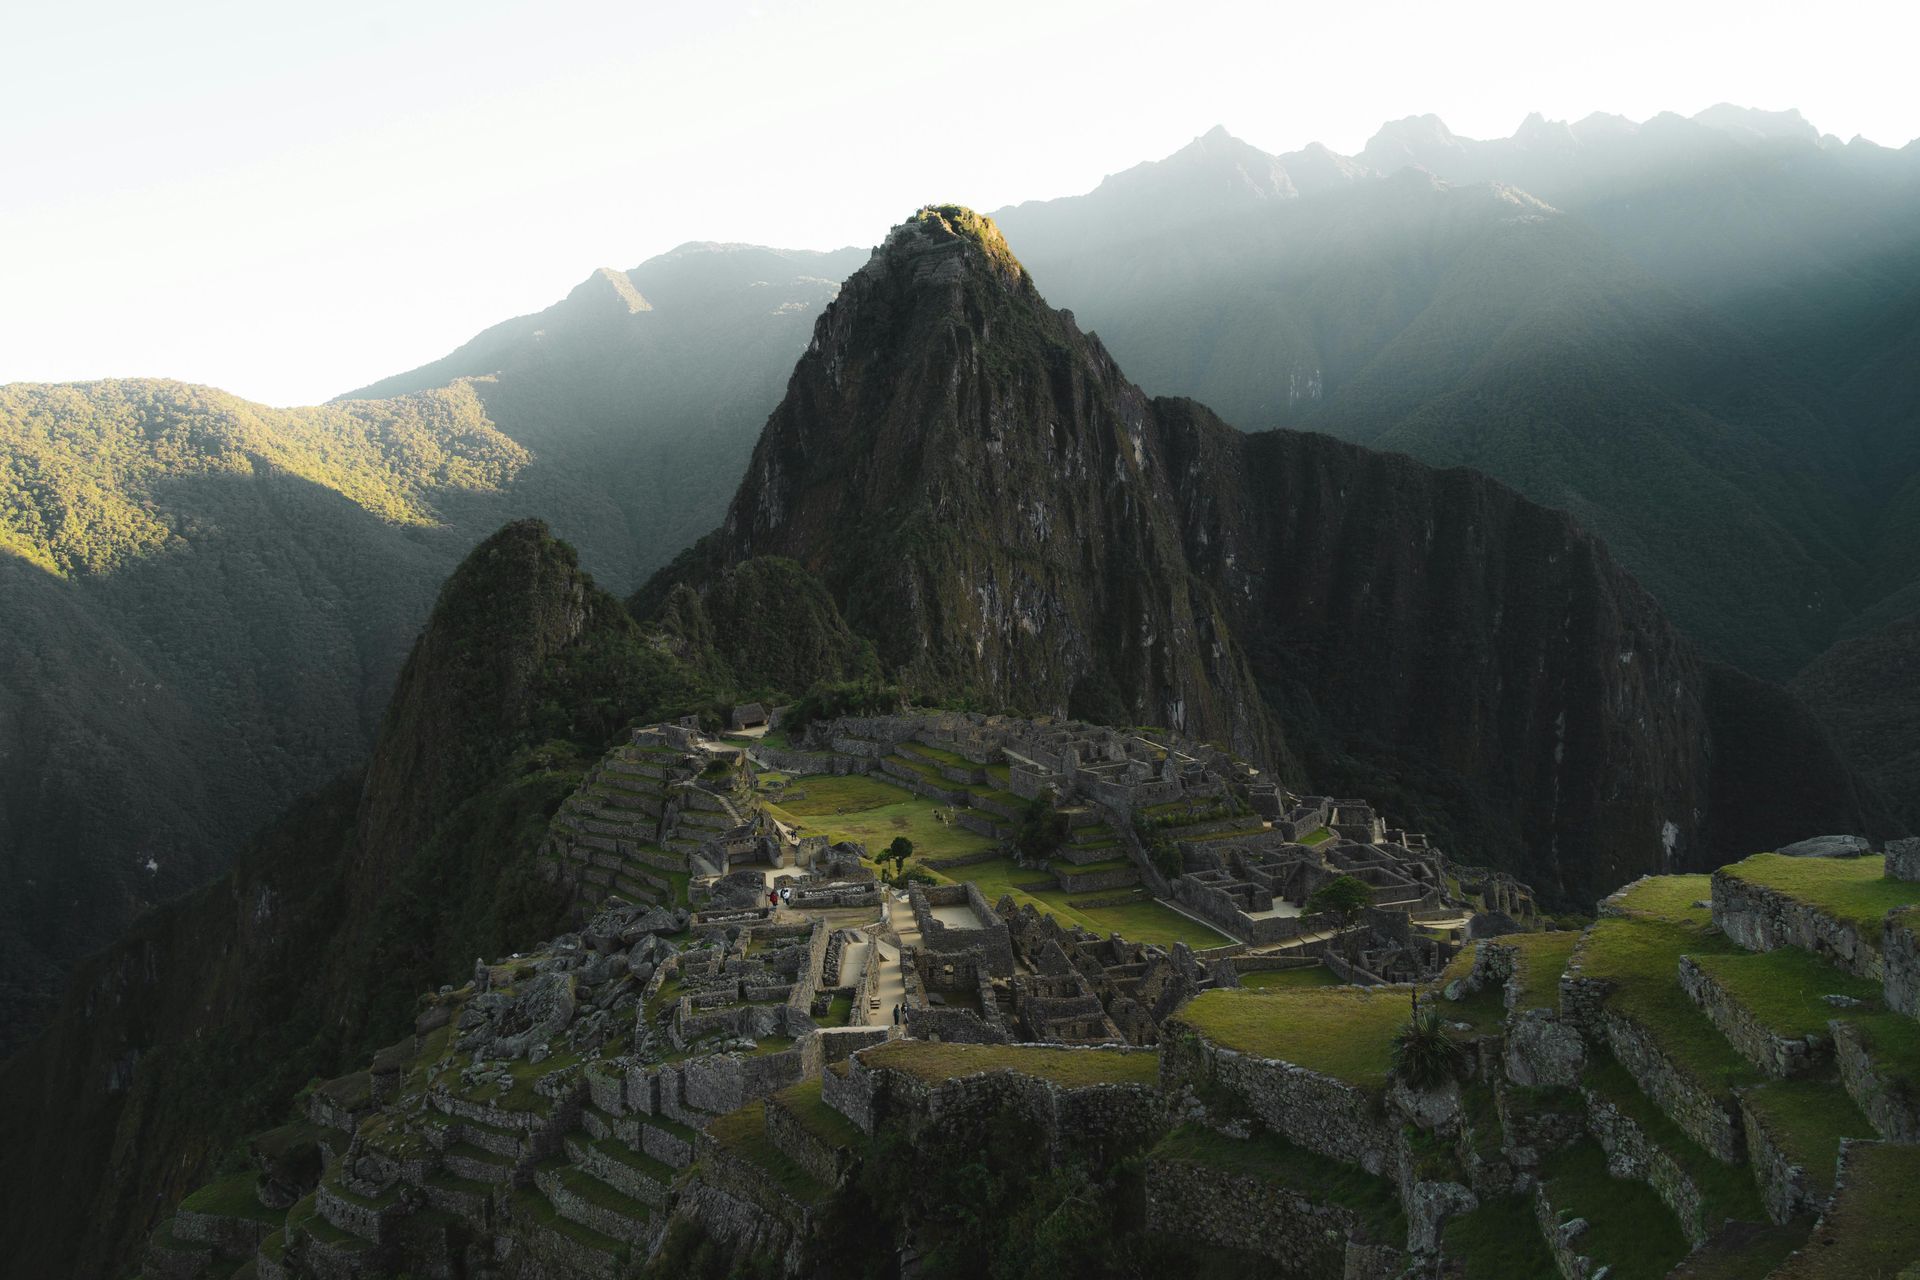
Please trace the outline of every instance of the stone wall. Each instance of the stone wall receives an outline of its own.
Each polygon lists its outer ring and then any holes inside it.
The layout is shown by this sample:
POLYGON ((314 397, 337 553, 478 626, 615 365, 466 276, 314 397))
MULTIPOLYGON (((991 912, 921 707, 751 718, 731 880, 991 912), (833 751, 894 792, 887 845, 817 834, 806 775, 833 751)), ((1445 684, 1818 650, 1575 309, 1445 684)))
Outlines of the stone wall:
POLYGON ((995 977, 1010 977, 1014 970, 1012 949, 1007 927, 987 902, 977 885, 969 881, 956 885, 909 885, 909 897, 923 948, 939 953, 980 952, 989 972, 995 977), (980 923, 980 928, 951 927, 935 917, 932 907, 966 904, 980 923))
POLYGON ((1604 1096, 1591 1088, 1580 1089, 1587 1106, 1588 1129, 1608 1156, 1609 1172, 1616 1177, 1644 1181, 1673 1212, 1691 1245, 1698 1248, 1722 1225, 1708 1220, 1700 1188, 1671 1154, 1651 1140, 1642 1128, 1604 1096))
POLYGON ((1857 976, 1874 980, 1881 977, 1881 959, 1876 938, 1865 937, 1855 926, 1773 890, 1746 882, 1720 869, 1712 876, 1712 917, 1715 924, 1743 949, 1766 952, 1786 945, 1802 948, 1857 976))
POLYGON ((1825 1037, 1791 1038, 1776 1034, 1760 1023, 1689 956, 1679 958, 1678 984, 1738 1051, 1772 1078, 1781 1079, 1809 1074, 1825 1067, 1831 1058, 1831 1044, 1825 1037))
POLYGON ((1920 883, 1920 837, 1891 840, 1886 845, 1885 873, 1889 878, 1920 883))
POLYGON ((1883 925, 1881 943, 1883 962, 1883 991, 1888 1006, 1910 1017, 1920 1018, 1920 907, 1889 913, 1883 925))
MULTIPOLYGON (((931 1083, 910 1074, 870 1065, 861 1055, 849 1061, 845 1079, 822 1087, 831 1104, 870 1133, 872 1124, 900 1125, 914 1141, 924 1135, 972 1142, 990 1116, 1009 1111, 1021 1117, 1024 1130, 1056 1160, 1070 1154, 1098 1159, 1143 1145, 1167 1126, 1167 1101, 1157 1086, 1104 1084, 1068 1088, 1039 1077, 1002 1069, 955 1077, 931 1083)), ((1066 1054, 1131 1052, 1126 1050, 1045 1046, 1044 1052, 1066 1054)))
POLYGON ((1654 1038, 1634 1020, 1610 1008, 1601 1017, 1606 1042, 1619 1062, 1629 1071, 1643 1092, 1666 1112, 1680 1127, 1718 1159, 1726 1163, 1738 1163, 1744 1156, 1744 1135, 1738 1111, 1730 1095, 1716 1094, 1681 1070, 1663 1054, 1654 1038))
POLYGON ((1920 1142, 1920 1102, 1906 1088, 1877 1071, 1863 1039, 1853 1023, 1844 1019, 1833 1019, 1828 1026, 1833 1039, 1835 1058, 1844 1087, 1866 1117, 1884 1139, 1904 1142, 1920 1142))
POLYGON ((1130 864, 1120 868, 1091 872, 1077 870, 1070 865, 1055 865, 1052 869, 1061 888, 1069 893, 1093 893, 1133 885, 1139 881, 1139 871, 1130 864))
POLYGON ((1748 1155, 1756 1183, 1770 1218, 1774 1223, 1783 1225, 1802 1212, 1824 1212, 1825 1203, 1809 1193, 1806 1167, 1793 1162, 1768 1127, 1764 1115, 1744 1104, 1741 1108, 1748 1155))
POLYGON ((765 1111, 765 1120, 768 1136, 775 1146, 825 1187, 837 1186, 843 1173, 853 1159, 854 1153, 833 1146, 825 1141, 776 1099, 768 1099, 765 1111))
POLYGON ((1235 1095, 1246 1109, 1289 1143, 1359 1167, 1379 1176, 1393 1169, 1397 1123, 1389 1119, 1381 1099, 1345 1083, 1285 1062, 1253 1057, 1211 1044, 1203 1037, 1182 1027, 1180 1033, 1162 1037, 1161 1079, 1170 1092, 1185 1087, 1202 1093, 1221 1088, 1235 1095))
MULTIPOLYGON (((806 1225, 805 1213, 798 1214, 799 1228, 788 1214, 769 1210, 759 1197, 763 1193, 776 1198, 779 1191, 740 1162, 727 1157, 704 1165, 701 1177, 692 1181, 680 1194, 675 1213, 692 1221, 703 1234, 733 1251, 737 1272, 750 1275, 758 1270, 748 1259, 774 1259, 784 1275, 804 1274, 803 1235, 806 1225)), ((592 1270, 581 1270, 580 1275, 594 1274, 592 1270)))
POLYGON ((1255 1252, 1279 1264, 1274 1274, 1307 1280, 1354 1274, 1346 1269, 1348 1251, 1360 1228, 1356 1214, 1344 1207, 1312 1199, 1266 1179, 1188 1161, 1151 1158, 1145 1170, 1146 1226, 1149 1231, 1255 1252))

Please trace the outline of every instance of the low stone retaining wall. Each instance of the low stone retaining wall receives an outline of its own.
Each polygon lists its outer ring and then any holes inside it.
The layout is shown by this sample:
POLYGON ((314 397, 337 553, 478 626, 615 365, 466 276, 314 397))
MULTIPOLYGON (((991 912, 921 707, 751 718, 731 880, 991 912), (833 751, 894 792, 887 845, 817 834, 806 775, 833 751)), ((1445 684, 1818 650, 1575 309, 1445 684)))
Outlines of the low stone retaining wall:
POLYGON ((1767 1127, 1763 1115, 1743 1102, 1741 1109, 1748 1156, 1761 1197, 1770 1218, 1776 1225, 1783 1225, 1802 1212, 1823 1213, 1826 1202, 1811 1195, 1808 1189, 1806 1168, 1792 1161, 1767 1127))
POLYGON ((774 1145, 820 1183, 829 1187, 836 1186, 854 1155, 826 1142, 776 1099, 769 1099, 765 1113, 767 1133, 774 1145))
POLYGON ((1345 1083, 1285 1062, 1254 1057, 1214 1045, 1198 1034, 1184 1028, 1161 1038, 1161 1081, 1170 1093, 1186 1086, 1201 1092, 1221 1088, 1234 1094, 1250 1113, 1287 1141, 1318 1154, 1358 1166, 1375 1175, 1386 1175, 1393 1169, 1398 1122, 1389 1119, 1382 1099, 1345 1083))
POLYGON ((1610 1174, 1646 1183, 1674 1214, 1690 1244, 1697 1249, 1718 1230, 1720 1224, 1708 1222, 1701 1190, 1670 1153, 1653 1142, 1634 1120, 1595 1090, 1583 1087, 1580 1091, 1587 1105, 1589 1130, 1607 1155, 1610 1174))
POLYGON ((1859 977, 1879 980, 1882 966, 1877 937, 1865 938, 1855 926, 1771 889, 1755 885, 1719 870, 1712 875, 1712 917, 1714 924, 1741 947, 1755 951, 1769 951, 1784 946, 1800 947, 1859 977))
MULTIPOLYGON (((701 1233, 731 1250, 738 1262, 768 1258, 777 1261, 777 1275, 804 1275, 804 1238, 811 1221, 805 1212, 771 1211, 758 1198, 764 1189, 770 1195, 778 1192, 764 1177, 756 1180, 735 1159, 709 1161, 702 1174, 680 1194, 675 1213, 694 1222, 701 1233)), ((747 1265, 736 1269, 748 1274, 747 1265)))
MULTIPOLYGON (((842 1075, 837 1068, 823 1075, 823 1099, 869 1134, 877 1122, 901 1126, 915 1141, 923 1134, 972 1140, 992 1114, 1010 1109, 1023 1117, 1032 1142, 1044 1144, 1056 1159, 1068 1153, 1102 1158, 1106 1153, 1135 1148, 1163 1130, 1167 1123, 1167 1099, 1156 1085, 1106 1084, 1066 1087, 1043 1078, 1003 1069, 989 1070, 930 1083, 910 1073, 871 1066, 862 1055, 849 1060, 842 1075)), ((1048 1046, 1043 1051, 1062 1054, 1152 1052, 1048 1046)))
MULTIPOLYGON (((1920 1018, 1920 908, 1890 914, 1883 925, 1881 943, 1883 962, 1883 993, 1888 1006, 1910 1017, 1920 1018)), ((1920 840, 1910 842, 1920 849, 1920 840)))
POLYGON ((1700 1007, 1736 1050, 1772 1078, 1781 1079, 1810 1074, 1825 1067, 1831 1056, 1831 1043, 1824 1038, 1791 1038, 1778 1035, 1761 1024, 1688 955, 1679 960, 1678 981, 1683 991, 1700 1007))
POLYGON ((1188 1161, 1153 1158, 1148 1161, 1145 1179, 1148 1230, 1257 1253, 1284 1265, 1280 1274, 1305 1277, 1399 1276, 1405 1259, 1388 1271, 1366 1266, 1357 1271, 1348 1267, 1360 1228, 1353 1211, 1305 1196, 1265 1179, 1188 1161))
POLYGON ((1084 872, 1065 867, 1056 867, 1054 872, 1057 880, 1064 891, 1072 893, 1093 893, 1135 884, 1139 881, 1139 871, 1130 864, 1123 867, 1096 872, 1084 872))
POLYGON ((1534 1202, 1536 1221, 1564 1280, 1589 1280, 1600 1269, 1592 1258, 1579 1252, 1579 1240, 1586 1226, 1585 1220, 1576 1218, 1563 1223, 1550 1198, 1546 1184, 1536 1182, 1534 1188, 1534 1202))
POLYGON ((1920 1100, 1876 1070, 1863 1040, 1855 1025, 1844 1019, 1834 1019, 1828 1025, 1833 1038, 1835 1058, 1843 1085, 1858 1107, 1884 1139, 1903 1142, 1920 1142, 1920 1100))
POLYGON ((1601 1016, 1606 1043, 1646 1095, 1714 1157, 1728 1164, 1739 1163, 1744 1154, 1744 1135, 1737 1107, 1730 1095, 1715 1095, 1682 1071, 1663 1054, 1651 1034, 1627 1016, 1610 1009, 1601 1016))

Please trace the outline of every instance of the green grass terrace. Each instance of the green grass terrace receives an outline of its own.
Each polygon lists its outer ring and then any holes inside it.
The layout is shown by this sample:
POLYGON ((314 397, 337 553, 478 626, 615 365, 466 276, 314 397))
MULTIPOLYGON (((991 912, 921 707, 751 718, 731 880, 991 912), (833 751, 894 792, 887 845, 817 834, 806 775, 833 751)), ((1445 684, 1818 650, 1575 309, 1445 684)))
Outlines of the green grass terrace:
MULTIPOLYGON (((1182 941, 1199 950, 1228 944, 1231 940, 1210 927, 1144 894, 1123 903, 1097 907, 1075 906, 1075 902, 1112 894, 1072 894, 1059 888, 1046 871, 1020 867, 1005 856, 957 867, 927 868, 926 863, 998 850, 999 842, 933 816, 947 807, 872 776, 811 775, 793 779, 787 787, 799 797, 766 806, 773 816, 796 827, 802 835, 826 835, 830 840, 858 842, 877 855, 901 835, 913 841, 915 852, 910 864, 927 870, 943 883, 975 882, 990 904, 1011 893, 1017 904, 1028 904, 1068 925, 1078 925, 1101 936, 1116 932, 1131 941, 1164 945, 1182 941)), ((914 746, 926 753, 936 749, 914 746)))
POLYGON ((870 1068, 896 1070, 931 1084, 959 1077, 1003 1070, 1047 1080, 1064 1087, 1116 1084, 1158 1084, 1158 1053, 1088 1048, 958 1044, 905 1040, 894 1041, 860 1052, 859 1060, 870 1068))
POLYGON ((1393 1036, 1410 1020, 1411 1006, 1407 990, 1397 988, 1328 987, 1303 989, 1202 991, 1177 1017, 1214 1044, 1256 1057, 1284 1061, 1370 1091, 1386 1089, 1393 1036))
POLYGON ((1853 859, 1797 858, 1764 852, 1722 868, 1720 873, 1748 884, 1772 890, 1860 928, 1871 946, 1878 947, 1881 921, 1889 910, 1920 904, 1920 884, 1884 878, 1884 856, 1872 856, 1853 859))

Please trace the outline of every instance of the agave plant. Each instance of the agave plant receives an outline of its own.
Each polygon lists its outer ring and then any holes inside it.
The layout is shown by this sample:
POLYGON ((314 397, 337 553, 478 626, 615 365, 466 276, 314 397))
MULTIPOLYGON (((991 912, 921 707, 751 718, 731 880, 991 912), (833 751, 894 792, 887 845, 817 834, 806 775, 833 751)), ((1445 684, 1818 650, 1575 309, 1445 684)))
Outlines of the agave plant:
POLYGON ((1460 1044, 1448 1036, 1440 1011, 1430 1006, 1417 1012, 1395 1036, 1391 1054, 1391 1071, 1395 1077, 1410 1087, 1423 1090, 1436 1088, 1465 1074, 1467 1063, 1466 1053, 1460 1044))

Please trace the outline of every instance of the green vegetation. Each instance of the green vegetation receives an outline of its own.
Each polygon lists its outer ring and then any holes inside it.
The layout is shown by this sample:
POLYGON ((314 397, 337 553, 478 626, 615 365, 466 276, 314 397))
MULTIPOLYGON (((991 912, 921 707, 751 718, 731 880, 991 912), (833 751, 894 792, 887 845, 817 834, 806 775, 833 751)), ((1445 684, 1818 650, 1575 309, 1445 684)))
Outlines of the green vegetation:
POLYGON ((1299 1149, 1278 1136, 1264 1131, 1252 1138, 1236 1139, 1199 1125, 1182 1125, 1169 1133, 1149 1152, 1152 1160, 1185 1161, 1278 1184, 1312 1200, 1336 1205, 1356 1212, 1373 1240, 1384 1242, 1404 1241, 1406 1226, 1396 1189, 1389 1180, 1367 1174, 1354 1166, 1299 1149))
POLYGON ((1819 1195, 1831 1191, 1841 1138, 1877 1138, 1875 1131, 1837 1080, 1796 1079, 1769 1082, 1743 1092, 1743 1104, 1754 1111, 1771 1137, 1791 1160, 1805 1167, 1809 1188, 1819 1195))
POLYGON ((1767 1217, 1750 1167, 1728 1165, 1714 1158, 1641 1091, 1631 1075, 1611 1057, 1598 1053, 1590 1055, 1581 1083, 1632 1121, 1655 1147, 1669 1154, 1701 1192, 1705 1221, 1709 1227, 1724 1219, 1757 1222, 1767 1217))
POLYGON ((1482 1197, 1479 1209, 1449 1219, 1443 1230, 1443 1253, 1461 1266, 1461 1280, 1520 1280, 1527 1277, 1551 1277, 1557 1274, 1557 1264, 1540 1233, 1531 1195, 1518 1194, 1499 1198, 1482 1197))
POLYGON ((1695 956, 1694 962, 1762 1026, 1782 1038, 1827 1038, 1829 1021, 1838 1012, 1820 998, 1828 994, 1844 995, 1877 1006, 1881 996, 1880 984, 1851 976, 1803 950, 1782 947, 1769 952, 1695 956))
POLYGON ((1351 875, 1340 875, 1314 891, 1307 904, 1307 912, 1332 914, 1342 929, 1352 926, 1372 902, 1372 892, 1365 882, 1351 875))
POLYGON ((1659 914, 1602 917, 1587 934, 1577 954, 1584 976, 1618 984, 1608 999, 1609 1007, 1628 1016, 1648 1031, 1673 1063, 1711 1093, 1760 1081, 1760 1074, 1727 1041, 1678 985, 1677 972, 1680 955, 1730 954, 1735 948, 1712 930, 1705 912, 1686 911, 1700 919, 1683 924, 1671 921, 1667 907, 1658 907, 1659 914))
POLYGON ((1333 986, 1342 985, 1341 979, 1324 965, 1316 964, 1297 968, 1258 970, 1239 973, 1241 987, 1254 989, 1333 986))
POLYGON ((1689 1251, 1689 1245, 1672 1213, 1646 1183, 1610 1177, 1604 1152, 1591 1139, 1585 1139, 1546 1158, 1541 1171, 1552 1204, 1563 1220, 1581 1216, 1590 1224, 1574 1245, 1577 1251, 1610 1268, 1609 1275, 1624 1280, 1661 1280, 1689 1251))
POLYGON ((1429 1003, 1394 1034, 1390 1051, 1390 1072, 1395 1078, 1416 1089, 1434 1089, 1459 1078, 1467 1067, 1467 1055, 1460 1045, 1448 1032, 1438 1008, 1429 1003))
POLYGON ((1509 935, 1498 940, 1503 944, 1515 946, 1519 952, 1512 984, 1515 996, 1514 1009, 1521 1010, 1536 1007, 1559 1008, 1559 980, 1580 938, 1579 933, 1570 931, 1551 932, 1509 935))
POLYGON ((904 692, 897 686, 868 679, 853 681, 823 681, 815 683, 789 708, 783 720, 783 728, 791 734, 799 734, 816 719, 827 720, 849 715, 884 715, 900 710, 904 704, 904 692))
POLYGON ((1920 1145, 1879 1143, 1854 1147, 1850 1153, 1848 1182, 1812 1237, 1808 1247, 1773 1274, 1776 1280, 1847 1280, 1911 1275, 1911 1264, 1920 1257, 1920 1216, 1913 1212, 1914 1187, 1920 1184, 1920 1145))
POLYGON ((1869 945, 1878 948, 1881 923, 1888 910, 1920 903, 1920 884, 1889 879, 1884 876, 1884 856, 1871 856, 1854 859, 1798 858, 1763 852, 1721 869, 1722 873, 1747 883, 1777 891, 1793 900, 1811 905, 1858 928, 1869 945))
POLYGON ((1011 895, 1018 906, 1028 904, 1066 924, 1076 924, 1102 936, 1115 931, 1131 941, 1164 944, 1181 941, 1200 949, 1225 945, 1229 940, 1213 929, 1144 894, 1119 905, 1096 907, 1076 907, 1070 904, 1079 896, 1055 887, 1047 873, 1019 866, 1009 859, 1000 858, 935 872, 945 882, 970 882, 978 885, 990 904, 997 904, 1002 896, 1011 895))
POLYGON ((1058 1049, 1029 1046, 977 1045, 916 1041, 893 1041, 867 1051, 862 1059, 871 1067, 901 1070, 931 1083, 986 1071, 1006 1070, 1047 1079, 1065 1087, 1105 1084, 1156 1084, 1158 1079, 1158 1055, 1152 1052, 1121 1053, 1109 1050, 1058 1049))
POLYGON ((249 1171, 219 1179, 202 1187, 185 1198, 180 1205, 181 1210, 211 1215, 243 1218, 260 1221, 281 1222, 286 1211, 269 1209, 262 1205, 257 1195, 255 1175, 249 1171))
POLYGON ((1607 912, 1637 919, 1658 920, 1704 928, 1711 923, 1710 907, 1694 904, 1711 902, 1711 877, 1705 874, 1644 877, 1621 890, 1616 900, 1607 902, 1607 912))
POLYGON ((810 1131, 828 1145, 851 1151, 858 1151, 865 1143, 865 1135, 846 1117, 822 1100, 822 1080, 815 1078, 787 1087, 774 1095, 774 1099, 788 1110, 810 1131))
POLYGON ((1054 807, 1054 795, 1050 789, 1044 789, 1026 802, 1014 841, 1015 848, 1030 861, 1040 861, 1050 857, 1068 840, 1070 831, 1068 818, 1054 807))
POLYGON ((830 840, 858 842, 871 851, 884 851, 897 836, 911 841, 916 862, 988 851, 995 847, 995 841, 934 817, 935 803, 890 783, 866 776, 809 775, 793 780, 788 790, 801 793, 800 798, 767 805, 773 815, 796 826, 804 835, 826 835, 830 840))
POLYGON ((733 1156, 762 1170, 782 1189, 804 1204, 814 1204, 826 1198, 830 1190, 775 1146, 766 1129, 765 1102, 757 1100, 710 1122, 709 1133, 723 1149, 733 1156))
POLYGON ((1322 989, 1255 991, 1218 990, 1202 992, 1179 1013, 1178 1018, 1218 1045, 1259 1057, 1286 1061, 1366 1089, 1385 1089, 1389 1078, 1393 1038, 1404 1025, 1411 1010, 1405 992, 1352 987, 1322 989))

